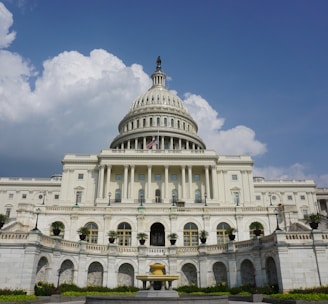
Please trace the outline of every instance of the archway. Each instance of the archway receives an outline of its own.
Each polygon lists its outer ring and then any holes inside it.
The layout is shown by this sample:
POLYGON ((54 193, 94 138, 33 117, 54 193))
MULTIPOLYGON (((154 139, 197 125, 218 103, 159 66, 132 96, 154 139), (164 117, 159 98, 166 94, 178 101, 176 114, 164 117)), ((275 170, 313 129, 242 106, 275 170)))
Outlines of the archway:
POLYGON ((182 286, 183 285, 193 285, 197 286, 197 271, 196 267, 192 264, 190 263, 186 263, 188 264, 183 265, 180 278, 182 286))
POLYGON ((48 275, 47 270, 49 264, 47 259, 46 257, 42 257, 39 261, 37 266, 36 277, 36 282, 43 281, 43 282, 47 282, 48 275))
POLYGON ((241 276, 241 281, 242 285, 249 285, 256 286, 255 275, 255 269, 253 264, 249 259, 248 261, 247 259, 243 261, 240 268, 241 276))
POLYGON ((227 283, 227 270, 225 265, 221 262, 216 262, 213 266, 213 273, 215 281, 215 284, 226 283, 227 283))
POLYGON ((87 281, 87 285, 98 286, 102 286, 103 284, 103 266, 98 262, 95 262, 91 263, 88 269, 87 281))
POLYGON ((118 286, 134 286, 134 270, 133 266, 127 263, 123 263, 119 268, 118 273, 118 286))
POLYGON ((266 260, 266 269, 267 283, 270 285, 278 285, 278 280, 276 264, 273 258, 272 257, 268 257, 266 260))
POLYGON ((160 223, 155 223, 151 226, 150 235, 150 245, 153 246, 165 246, 165 231, 164 226, 160 223))
POLYGON ((65 283, 71 284, 73 281, 74 266, 71 260, 65 260, 61 265, 58 275, 58 285, 65 283))

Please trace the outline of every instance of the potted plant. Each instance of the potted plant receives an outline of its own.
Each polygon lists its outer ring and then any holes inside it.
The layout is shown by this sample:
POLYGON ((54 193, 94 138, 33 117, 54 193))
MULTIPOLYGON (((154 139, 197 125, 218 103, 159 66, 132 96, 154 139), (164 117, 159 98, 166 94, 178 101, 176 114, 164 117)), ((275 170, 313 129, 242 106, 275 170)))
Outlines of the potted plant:
POLYGON ((2 214, 0 214, 0 229, 3 227, 7 220, 8 219, 6 215, 2 214))
POLYGON ((113 230, 110 230, 107 235, 108 235, 109 238, 108 239, 110 244, 113 244, 114 242, 117 237, 117 232, 113 230))
POLYGON ((206 230, 201 230, 199 233, 199 237, 202 244, 205 244, 207 239, 208 233, 206 230))
POLYGON ((263 226, 260 222, 254 221, 256 222, 252 222, 250 226, 250 229, 252 229, 254 234, 256 235, 254 236, 260 236, 262 233, 263 226))
POLYGON ((84 226, 82 227, 80 227, 78 231, 80 239, 80 240, 84 240, 86 239, 86 235, 87 237, 90 233, 89 229, 87 228, 89 227, 84 226))
POLYGON ((175 245, 177 238, 178 240, 178 235, 176 233, 172 233, 168 235, 168 239, 170 240, 170 244, 173 245, 175 245))
POLYGON ((59 236, 62 230, 64 230, 65 226, 64 225, 61 221, 56 221, 52 223, 51 226, 53 233, 55 236, 59 236))
POLYGON ((140 245, 144 245, 145 243, 145 241, 148 237, 149 236, 145 233, 144 233, 141 232, 137 234, 137 238, 139 241, 140 245))
POLYGON ((309 215, 308 216, 306 220, 306 223, 308 223, 312 229, 317 229, 319 224, 321 220, 320 215, 317 213, 313 213, 309 215))
POLYGON ((229 240, 233 241, 234 240, 235 240, 236 235, 233 233, 237 231, 235 228, 231 227, 230 227, 226 229, 226 233, 228 234, 229 240))

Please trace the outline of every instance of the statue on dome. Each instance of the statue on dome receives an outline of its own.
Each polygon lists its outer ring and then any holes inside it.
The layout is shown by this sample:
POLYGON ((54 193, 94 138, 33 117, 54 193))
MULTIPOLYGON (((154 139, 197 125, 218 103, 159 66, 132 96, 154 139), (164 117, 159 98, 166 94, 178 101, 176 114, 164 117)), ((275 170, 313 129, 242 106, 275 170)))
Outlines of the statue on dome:
POLYGON ((157 65, 156 69, 159 70, 161 69, 161 59, 159 55, 157 58, 157 65))

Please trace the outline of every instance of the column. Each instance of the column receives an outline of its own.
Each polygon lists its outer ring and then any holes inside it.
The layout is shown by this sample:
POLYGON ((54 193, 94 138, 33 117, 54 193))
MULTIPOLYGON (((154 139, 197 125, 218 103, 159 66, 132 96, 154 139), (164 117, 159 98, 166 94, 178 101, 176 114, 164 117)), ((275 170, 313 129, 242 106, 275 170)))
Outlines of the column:
POLYGON ((136 166, 132 165, 129 167, 131 168, 130 185, 130 194, 129 196, 132 200, 134 197, 134 179, 135 167, 136 166))
POLYGON ((99 166, 98 184, 98 198, 103 198, 103 188, 104 172, 104 166, 99 166))
POLYGON ((184 200, 186 198, 185 187, 185 166, 181 166, 182 182, 182 199, 184 200))
POLYGON ((135 148, 137 151, 138 147, 138 140, 139 139, 135 138, 135 148))
POLYGON ((165 195, 164 199, 167 200, 168 198, 168 167, 167 165, 163 168, 165 168, 165 191, 164 195, 165 195))
POLYGON ((209 170, 208 166, 205 166, 205 187, 207 195, 207 198, 210 199, 211 199, 209 184, 209 170))
POLYGON ((148 185, 147 198, 150 199, 151 197, 151 171, 152 167, 150 164, 148 167, 148 183, 147 187, 148 185))
POLYGON ((110 186, 111 170, 111 165, 107 165, 107 182, 106 180, 107 188, 107 193, 111 192, 110 191, 110 186))
POLYGON ((189 197, 187 198, 191 199, 193 198, 192 185, 192 166, 188 166, 188 171, 189 187, 189 197))
POLYGON ((143 137, 143 149, 146 149, 146 145, 147 145, 146 141, 146 137, 143 137))
POLYGON ((164 150, 165 149, 164 136, 161 136, 161 142, 160 149, 164 150))
POLYGON ((128 176, 128 165, 125 165, 124 168, 124 178, 123 193, 123 199, 127 199, 127 192, 128 176))
POLYGON ((179 138, 179 143, 178 141, 179 145, 179 150, 183 149, 182 148, 182 145, 181 138, 179 138))
POLYGON ((173 147, 173 137, 170 137, 170 148, 172 151, 173 147))
POLYGON ((218 198, 218 193, 219 189, 218 188, 217 179, 216 166, 211 166, 212 180, 212 191, 213 199, 217 200, 218 198))

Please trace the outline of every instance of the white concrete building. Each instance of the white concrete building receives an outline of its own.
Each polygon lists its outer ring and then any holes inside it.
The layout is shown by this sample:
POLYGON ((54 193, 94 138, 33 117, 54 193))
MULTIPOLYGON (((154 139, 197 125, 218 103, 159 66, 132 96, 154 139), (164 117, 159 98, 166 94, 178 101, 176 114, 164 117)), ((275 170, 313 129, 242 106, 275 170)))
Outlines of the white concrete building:
POLYGON ((148 272, 150 263, 164 263, 168 273, 181 275, 176 285, 196 284, 203 287, 225 282, 231 286, 249 283, 259 285, 278 284, 281 290, 288 290, 292 288, 328 284, 328 273, 321 270, 328 269, 328 232, 320 232, 326 228, 323 220, 319 230, 311 230, 304 220, 309 214, 320 212, 323 205, 327 208, 326 191, 316 189, 315 183, 310 180, 282 180, 270 181, 253 176, 253 160, 248 156, 224 156, 207 149, 202 140, 197 134, 197 125, 188 112, 182 100, 165 87, 165 76, 158 57, 156 69, 152 75, 153 85, 148 91, 134 101, 128 113, 119 124, 119 134, 106 149, 95 155, 68 154, 63 158, 63 174, 49 179, 0 178, 0 213, 6 214, 10 220, 3 226, 0 236, 0 286, 11 288, 23 288, 32 293, 34 283, 40 280, 54 283, 71 282, 81 286, 89 284, 113 287, 120 285, 142 285, 135 279, 136 275, 148 272), (54 236, 50 225, 56 221, 62 222, 65 228, 59 237, 54 236), (91 231, 86 241, 80 241, 77 229, 86 225, 91 231), (111 230, 117 231, 118 237, 114 244, 108 244, 107 232, 111 230), (255 238, 251 226, 255 221, 260 223, 262 235, 255 238), (237 229, 235 241, 229 241, 226 231, 230 226, 237 229), (201 230, 206 230, 208 234, 206 244, 200 244, 198 235, 201 230), (136 236, 141 232, 148 235, 145 245, 140 246, 136 236), (178 233, 176 245, 171 246, 168 237, 169 233, 178 233), (318 190, 322 199, 317 203, 318 190))

